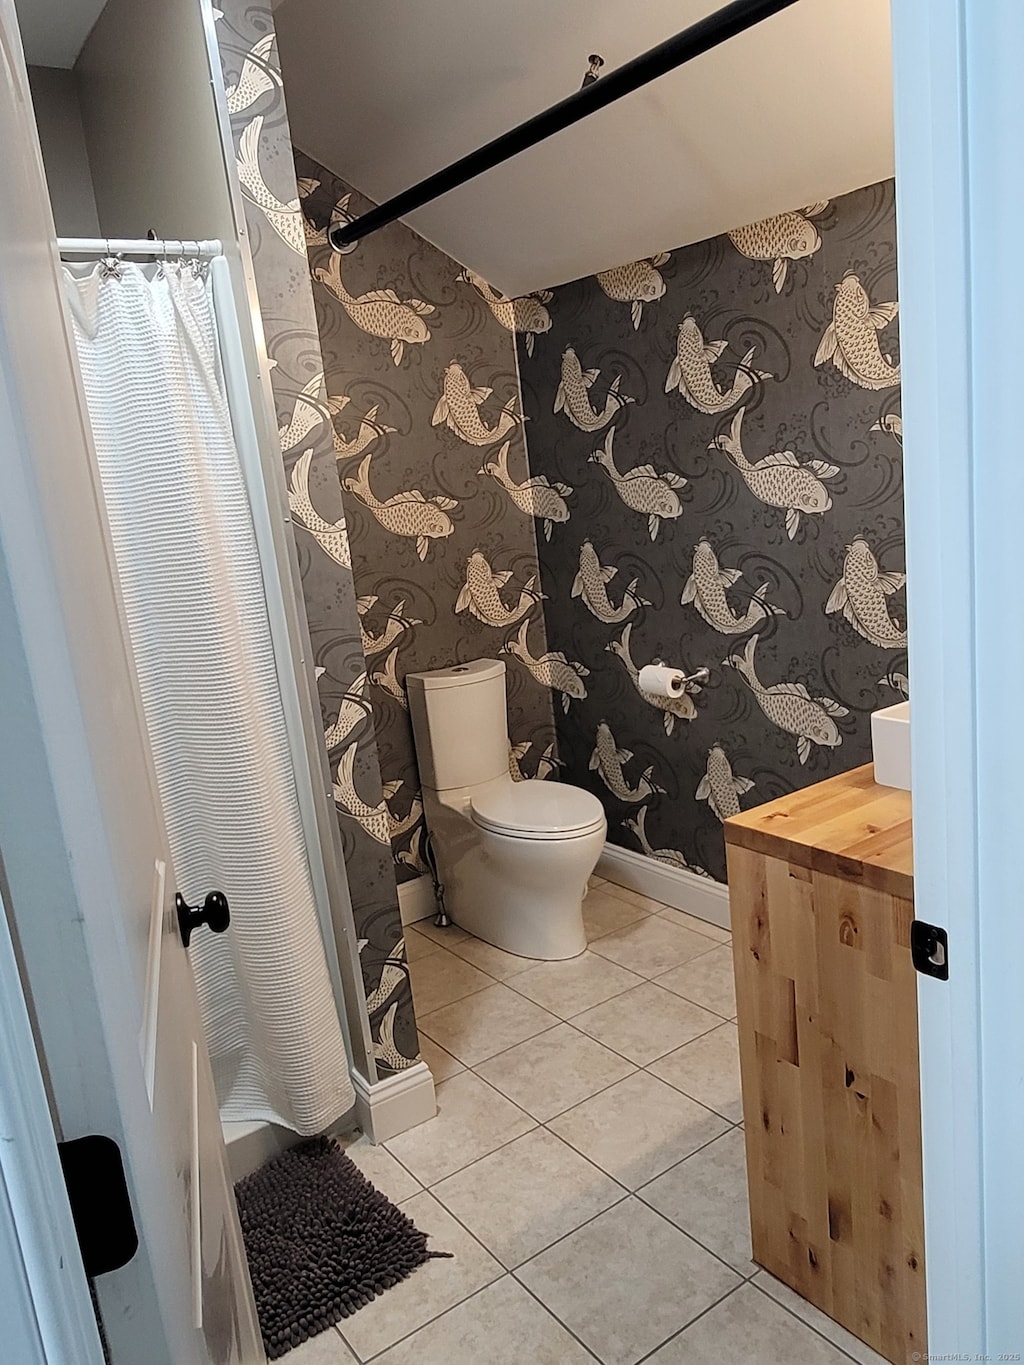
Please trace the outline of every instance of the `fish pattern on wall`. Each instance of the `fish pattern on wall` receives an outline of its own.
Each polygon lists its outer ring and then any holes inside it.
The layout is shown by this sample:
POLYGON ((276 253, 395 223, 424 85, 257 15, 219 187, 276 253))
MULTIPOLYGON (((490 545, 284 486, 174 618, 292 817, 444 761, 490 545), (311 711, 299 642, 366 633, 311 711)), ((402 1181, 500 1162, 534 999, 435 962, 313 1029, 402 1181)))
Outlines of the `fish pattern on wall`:
POLYGON ((553 709, 585 694, 585 668, 548 649, 536 545, 572 519, 574 491, 570 481, 533 475, 527 466, 515 348, 517 338, 528 356, 545 341, 552 325, 547 293, 511 301, 398 222, 339 254, 327 247, 326 226, 364 212, 371 203, 298 148, 294 155, 334 437, 334 454, 342 491, 368 669, 358 699, 372 709, 393 851, 400 882, 426 874, 422 799, 403 678, 410 672, 431 670, 480 657, 503 658, 507 665, 510 771, 515 778, 552 776, 557 770, 553 709))
POLYGON ((738 811, 870 760, 870 711, 906 696, 907 676, 894 184, 889 181, 752 224, 710 240, 555 288, 544 304, 551 324, 519 353, 531 478, 572 489, 572 515, 538 541, 549 648, 572 662, 581 686, 570 709, 555 708, 563 778, 592 790, 606 804, 611 842, 724 881, 722 820, 738 811), (640 690, 639 669, 652 661, 712 670, 708 681, 670 702, 640 690))
MULTIPOLYGON (((382 783, 369 698, 370 682, 364 648, 378 643, 364 631, 353 580, 351 551, 336 467, 338 437, 333 423, 343 406, 326 385, 307 271, 306 227, 296 183, 270 4, 222 0, 217 32, 264 331, 280 425, 279 432, 325 734, 357 935, 376 1063, 382 1073, 404 1069, 418 1058, 418 1045, 390 845, 389 789, 382 783)), ((357 455, 387 434, 374 412, 366 410, 350 439, 357 455)), ((411 625, 398 603, 381 624, 381 637, 389 643, 411 625)))

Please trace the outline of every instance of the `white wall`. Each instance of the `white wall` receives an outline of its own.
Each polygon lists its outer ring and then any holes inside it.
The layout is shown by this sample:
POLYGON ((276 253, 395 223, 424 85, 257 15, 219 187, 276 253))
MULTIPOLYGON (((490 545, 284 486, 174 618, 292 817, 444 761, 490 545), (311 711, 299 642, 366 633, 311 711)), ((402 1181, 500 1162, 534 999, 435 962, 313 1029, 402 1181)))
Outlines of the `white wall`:
POLYGON ((198 0, 109 0, 90 34, 75 65, 101 235, 143 238, 151 226, 161 238, 234 238, 235 232, 203 25, 202 10, 198 0))
MULTIPOLYGON (((885 179, 893 173, 889 0, 801 0, 790 8, 409 216, 410 227, 509 294, 551 286, 654 253, 707 239, 743 224, 885 179)), ((601 53, 610 71, 718 8, 722 0, 517 0, 507 4, 446 0, 443 6, 406 0, 282 0, 275 15, 292 135, 297 146, 378 203, 579 89, 589 53, 601 53)))
POLYGON ((31 91, 54 217, 59 236, 99 236, 99 222, 88 159, 76 78, 70 70, 48 67, 34 66, 28 68, 31 91))

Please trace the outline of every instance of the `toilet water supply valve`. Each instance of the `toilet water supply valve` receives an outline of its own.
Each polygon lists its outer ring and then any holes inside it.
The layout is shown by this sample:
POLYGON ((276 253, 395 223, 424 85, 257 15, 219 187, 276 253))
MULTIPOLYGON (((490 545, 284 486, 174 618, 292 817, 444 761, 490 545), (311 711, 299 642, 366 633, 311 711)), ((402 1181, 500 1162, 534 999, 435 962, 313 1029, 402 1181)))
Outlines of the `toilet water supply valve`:
POLYGON ((446 911, 444 897, 444 887, 440 879, 436 856, 431 835, 428 831, 424 846, 424 855, 432 878, 438 910, 434 920, 435 927, 449 927, 452 922, 446 911))

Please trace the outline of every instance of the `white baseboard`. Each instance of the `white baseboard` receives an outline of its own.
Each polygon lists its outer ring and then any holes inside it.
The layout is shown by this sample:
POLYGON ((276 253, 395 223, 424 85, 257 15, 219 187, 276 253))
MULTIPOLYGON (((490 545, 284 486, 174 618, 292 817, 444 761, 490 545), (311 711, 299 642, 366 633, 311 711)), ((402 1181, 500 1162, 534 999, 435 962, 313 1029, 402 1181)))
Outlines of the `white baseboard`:
POLYGON ((437 1111, 433 1076, 426 1063, 421 1060, 410 1067, 380 1080, 372 1086, 356 1072, 351 1072, 356 1094, 356 1115, 359 1126, 372 1142, 380 1144, 433 1117, 437 1111))
MULTIPOLYGON (((372 1085, 354 1070, 351 1075, 356 1097, 355 1107, 330 1127, 330 1131, 349 1131, 355 1124, 377 1145, 433 1117, 437 1110, 433 1077, 426 1063, 421 1061, 372 1085)), ((278 1124, 259 1120, 255 1121, 224 1121, 222 1125, 231 1181, 235 1182, 254 1171, 266 1161, 303 1140, 299 1134, 278 1124)))
POLYGON ((731 927, 727 886, 628 849, 607 843, 595 870, 597 876, 656 900, 727 930, 731 927))
POLYGON ((266 1161, 286 1150, 301 1140, 300 1136, 289 1128, 264 1120, 245 1121, 239 1120, 222 1121, 223 1136, 227 1153, 229 1173, 233 1184, 254 1171, 266 1161))
POLYGON ((398 899, 402 925, 407 925, 432 917, 437 913, 437 905, 432 878, 426 875, 422 875, 414 880, 407 881, 398 885, 398 899))

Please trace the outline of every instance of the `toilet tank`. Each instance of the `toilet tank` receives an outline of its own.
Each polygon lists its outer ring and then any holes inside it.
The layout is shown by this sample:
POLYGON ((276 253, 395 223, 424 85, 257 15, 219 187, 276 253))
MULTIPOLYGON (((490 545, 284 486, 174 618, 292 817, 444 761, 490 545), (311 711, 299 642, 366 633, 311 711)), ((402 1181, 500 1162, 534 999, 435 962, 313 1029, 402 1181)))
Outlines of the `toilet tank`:
POLYGON ((508 743, 504 662, 481 659, 439 670, 405 675, 418 763, 423 786, 439 791, 490 781, 508 772, 508 743))

